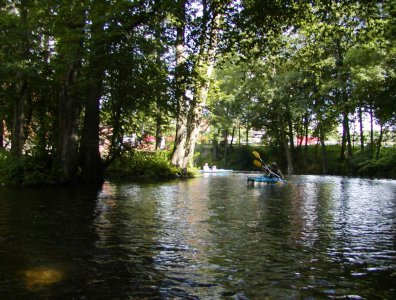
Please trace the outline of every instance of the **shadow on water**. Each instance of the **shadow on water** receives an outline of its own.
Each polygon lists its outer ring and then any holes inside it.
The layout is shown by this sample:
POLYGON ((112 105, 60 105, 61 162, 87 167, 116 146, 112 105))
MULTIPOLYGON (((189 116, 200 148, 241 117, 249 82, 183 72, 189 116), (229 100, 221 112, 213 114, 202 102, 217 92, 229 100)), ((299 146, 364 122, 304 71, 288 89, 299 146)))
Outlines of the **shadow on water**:
POLYGON ((189 180, 160 183, 105 183, 100 189, 80 188, 0 189, 0 298, 5 299, 31 298, 70 299, 263 299, 314 299, 331 298, 374 299, 395 298, 396 264, 396 182, 337 177, 295 176, 289 179, 291 183, 249 188, 246 184, 247 174, 233 174, 225 176, 206 176, 189 180))
POLYGON ((7 189, 1 190, 0 213, 1 224, 0 229, 1 241, 0 256, 1 266, 0 294, 8 293, 15 297, 33 295, 42 293, 51 295, 50 288, 62 283, 66 279, 72 280, 80 260, 71 261, 78 257, 82 260, 80 249, 92 246, 95 240, 95 235, 90 225, 95 216, 94 208, 97 191, 93 191, 77 189, 40 189, 23 190, 7 189))
MULTIPOLYGON (((1 241, 0 256, 0 296, 4 299, 11 299, 36 297, 53 298, 77 298, 86 296, 96 299, 110 299, 115 295, 121 298, 133 297, 135 292, 139 297, 147 296, 159 297, 158 289, 152 286, 153 277, 161 275, 155 270, 151 269, 153 252, 135 241, 140 239, 150 239, 150 230, 144 230, 144 236, 139 236, 139 227, 145 224, 138 224, 133 218, 125 224, 125 217, 118 214, 128 214, 128 208, 119 213, 116 206, 122 206, 125 199, 119 198, 116 192, 108 191, 109 185, 105 184, 101 190, 81 188, 11 190, 2 190, 0 206, 0 237, 1 241), (128 247, 130 251, 126 252, 123 248, 128 247)), ((151 210, 144 207, 140 209, 147 215, 151 210)), ((136 206, 130 209, 138 210, 136 206)))

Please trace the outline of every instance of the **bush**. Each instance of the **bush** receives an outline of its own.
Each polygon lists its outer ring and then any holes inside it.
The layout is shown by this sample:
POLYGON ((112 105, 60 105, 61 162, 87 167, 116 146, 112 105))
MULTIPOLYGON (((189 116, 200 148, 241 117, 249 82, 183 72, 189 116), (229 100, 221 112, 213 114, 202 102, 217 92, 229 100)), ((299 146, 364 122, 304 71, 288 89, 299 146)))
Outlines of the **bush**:
POLYGON ((385 157, 383 157, 377 160, 373 159, 361 162, 356 166, 358 166, 358 170, 359 175, 365 176, 376 177, 393 177, 396 172, 396 154, 385 157))
POLYGON ((181 170, 173 166, 169 163, 168 152, 151 152, 133 151, 129 151, 112 163, 106 171, 106 176, 118 178, 129 177, 165 178, 173 178, 181 174, 181 170))
POLYGON ((0 183, 7 185, 22 186, 28 186, 51 185, 57 184, 57 179, 59 174, 53 158, 48 155, 25 155, 20 157, 13 155, 8 151, 2 150, 0 153, 0 183))

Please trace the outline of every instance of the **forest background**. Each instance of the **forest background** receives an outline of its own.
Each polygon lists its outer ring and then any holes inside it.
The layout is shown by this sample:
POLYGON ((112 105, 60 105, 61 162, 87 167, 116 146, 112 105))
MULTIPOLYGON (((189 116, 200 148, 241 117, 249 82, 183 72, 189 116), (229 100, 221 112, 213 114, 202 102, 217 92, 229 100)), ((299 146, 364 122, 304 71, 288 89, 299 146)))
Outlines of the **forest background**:
POLYGON ((357 175, 396 177, 395 131, 396 119, 396 2, 391 0, 377 1, 350 1, 176 0, 97 1, 7 0, 0 3, 0 183, 23 185, 81 183, 101 183, 105 174, 167 177, 180 176, 207 160, 220 166, 242 170, 253 170, 251 150, 258 149, 265 161, 277 160, 288 174, 301 173, 357 175), (252 145, 251 130, 258 130, 264 134, 258 144, 252 145), (316 145, 308 145, 313 138, 316 145))

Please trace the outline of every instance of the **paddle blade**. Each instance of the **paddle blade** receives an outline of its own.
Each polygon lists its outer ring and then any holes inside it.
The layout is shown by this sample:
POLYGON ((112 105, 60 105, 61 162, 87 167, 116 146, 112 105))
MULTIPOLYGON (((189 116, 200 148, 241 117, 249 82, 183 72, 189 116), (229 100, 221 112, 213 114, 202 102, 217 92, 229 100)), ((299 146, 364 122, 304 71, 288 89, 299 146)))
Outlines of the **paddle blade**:
POLYGON ((252 153, 257 159, 261 160, 260 154, 256 151, 254 151, 256 150, 252 151, 252 153))
POLYGON ((253 162, 255 166, 256 166, 260 168, 262 167, 262 163, 259 161, 255 159, 253 162))

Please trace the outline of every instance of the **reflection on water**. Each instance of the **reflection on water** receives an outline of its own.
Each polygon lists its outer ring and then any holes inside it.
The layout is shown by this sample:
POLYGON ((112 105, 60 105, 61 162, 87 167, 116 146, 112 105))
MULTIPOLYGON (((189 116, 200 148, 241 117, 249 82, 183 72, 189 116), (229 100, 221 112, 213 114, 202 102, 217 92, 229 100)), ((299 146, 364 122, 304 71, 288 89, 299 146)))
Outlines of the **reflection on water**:
POLYGON ((36 267, 36 268, 25 270, 24 272, 26 283, 26 288, 29 290, 34 291, 38 290, 43 287, 47 286, 52 285, 62 280, 63 275, 61 271, 53 268, 43 267, 36 267))
POLYGON ((99 191, 85 188, 58 189, 52 188, 17 190, 0 189, 0 297, 6 299, 30 298, 105 299, 220 299, 288 299, 311 298, 391 299, 396 297, 396 181, 314 176, 293 176, 288 185, 269 185, 255 188, 247 187, 245 174, 230 174, 226 176, 207 176, 189 180, 164 183, 105 183, 99 191))

